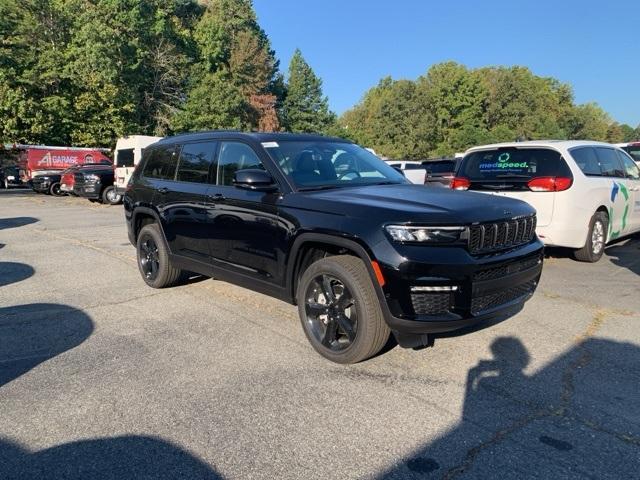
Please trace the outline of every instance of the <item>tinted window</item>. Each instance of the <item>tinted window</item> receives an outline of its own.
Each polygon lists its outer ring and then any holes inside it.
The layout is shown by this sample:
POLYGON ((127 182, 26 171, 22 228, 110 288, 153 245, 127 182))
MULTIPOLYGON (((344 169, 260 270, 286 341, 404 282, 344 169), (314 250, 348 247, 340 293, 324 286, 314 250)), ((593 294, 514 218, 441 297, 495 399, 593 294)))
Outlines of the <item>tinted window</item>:
POLYGON ((623 177, 625 176, 622 164, 615 150, 611 148, 598 147, 596 149, 600 166, 600 171, 602 176, 613 177, 623 177))
POLYGON ((134 166, 134 149, 122 149, 117 151, 116 156, 117 154, 117 163, 118 167, 130 167, 134 166))
POLYGON ((590 147, 582 147, 570 150, 571 154, 579 168, 587 175, 601 176, 601 173, 599 161, 594 148, 590 147))
POLYGON ((149 178, 164 179, 173 179, 175 174, 176 164, 175 146, 171 145, 171 146, 151 148, 146 152, 147 158, 144 168, 143 173, 144 176, 149 178))
POLYGON ((474 152, 464 157, 459 174, 472 180, 483 180, 520 179, 524 181, 534 177, 557 176, 570 176, 570 171, 559 152, 550 149, 540 148, 502 148, 498 149, 474 152))
POLYGON ((199 183, 207 183, 209 178, 209 170, 215 154, 217 142, 203 142, 201 143, 190 143, 183 146, 180 156, 176 180, 181 181, 199 183))
POLYGON ((635 162, 629 157, 621 151, 617 151, 619 157, 623 165, 626 174, 629 178, 636 179, 640 179, 640 170, 635 162))
POLYGON ((264 169, 262 163, 252 148, 243 143, 237 142, 222 142, 218 159, 218 184, 223 185, 233 185, 233 176, 237 170, 255 168, 260 169, 264 169))
POLYGON ((456 161, 449 161, 447 162, 429 162, 423 164, 429 172, 437 174, 445 173, 449 173, 455 171, 455 167, 456 161))

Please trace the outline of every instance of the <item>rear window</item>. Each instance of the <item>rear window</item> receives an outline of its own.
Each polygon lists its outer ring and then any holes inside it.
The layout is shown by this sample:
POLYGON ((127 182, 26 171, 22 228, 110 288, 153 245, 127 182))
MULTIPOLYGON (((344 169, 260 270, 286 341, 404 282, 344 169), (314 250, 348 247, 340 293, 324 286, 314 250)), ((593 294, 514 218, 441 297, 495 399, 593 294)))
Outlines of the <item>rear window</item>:
POLYGON ((454 161, 449 161, 445 162, 433 162, 423 163, 423 165, 429 172, 437 174, 453 172, 455 170, 456 162, 454 161))
POLYGON ((174 179, 176 164, 175 146, 171 145, 164 147, 158 147, 150 149, 146 152, 146 160, 143 172, 143 177, 170 180, 174 179))
POLYGON ((469 153, 462 161, 458 175, 473 180, 482 180, 521 179, 525 181, 536 177, 559 176, 570 176, 570 171, 560 153, 554 150, 542 148, 500 148, 502 149, 487 150, 469 153))
POLYGON ((134 167, 134 149, 121 149, 116 152, 116 160, 119 167, 134 167))
POLYGON ((633 158, 635 162, 639 162, 640 164, 640 145, 633 145, 635 146, 630 146, 624 147, 624 150, 633 158))

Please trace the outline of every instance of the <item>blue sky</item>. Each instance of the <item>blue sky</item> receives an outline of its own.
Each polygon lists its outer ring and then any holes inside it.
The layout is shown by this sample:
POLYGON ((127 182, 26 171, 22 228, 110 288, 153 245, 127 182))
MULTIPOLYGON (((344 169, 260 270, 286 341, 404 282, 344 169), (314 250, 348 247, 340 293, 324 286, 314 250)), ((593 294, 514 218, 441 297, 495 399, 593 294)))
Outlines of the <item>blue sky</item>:
POLYGON ((359 101, 365 92, 385 76, 415 79, 435 63, 452 60, 474 67, 493 65, 525 65, 538 75, 555 77, 572 85, 577 103, 596 101, 616 120, 636 127, 640 122, 640 0, 587 0, 491 1, 451 0, 447 1, 415 0, 378 1, 372 0, 253 0, 261 25, 268 35, 285 72, 296 47, 300 48, 305 58, 321 78, 332 109, 339 114, 359 101))

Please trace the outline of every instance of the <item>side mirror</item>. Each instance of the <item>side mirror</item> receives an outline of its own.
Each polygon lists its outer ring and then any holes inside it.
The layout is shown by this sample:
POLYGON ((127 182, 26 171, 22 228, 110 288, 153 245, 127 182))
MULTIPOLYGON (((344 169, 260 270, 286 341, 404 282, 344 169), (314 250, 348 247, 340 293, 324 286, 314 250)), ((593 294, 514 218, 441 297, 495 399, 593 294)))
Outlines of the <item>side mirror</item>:
POLYGON ((233 179, 233 185, 238 188, 255 191, 272 192, 277 191, 278 188, 269 172, 261 169, 243 169, 235 172, 233 179))

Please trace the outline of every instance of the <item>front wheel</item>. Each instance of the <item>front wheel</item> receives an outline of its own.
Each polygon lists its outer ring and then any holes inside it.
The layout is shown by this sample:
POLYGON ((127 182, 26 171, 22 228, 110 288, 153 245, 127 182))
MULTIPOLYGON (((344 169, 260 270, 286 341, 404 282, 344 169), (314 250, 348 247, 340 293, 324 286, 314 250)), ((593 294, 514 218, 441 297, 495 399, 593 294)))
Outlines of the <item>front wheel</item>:
POLYGON ((58 197, 63 195, 63 193, 60 188, 60 183, 56 183, 58 182, 52 184, 49 190, 49 193, 54 196, 58 196, 58 197))
POLYGON ((356 363, 371 357, 378 353, 388 341, 390 331, 384 319, 379 301, 370 276, 363 261, 354 256, 332 256, 315 261, 303 274, 297 288, 297 299, 299 314, 304 331, 313 348, 322 356, 336 363, 349 364, 356 363))
POLYGON ((590 222, 589 229, 585 246, 582 248, 574 251, 574 258, 579 261, 593 263, 597 262, 603 255, 606 243, 609 219, 606 213, 600 211, 595 213, 590 222))
POLYGON ((114 186, 109 186, 104 189, 102 195, 102 199, 103 203, 106 203, 110 205, 116 205, 122 202, 122 196, 117 193, 114 186))
POLYGON ((145 282, 150 286, 154 288, 164 288, 174 285, 178 280, 183 272, 179 269, 174 267, 169 260, 168 251, 162 234, 157 224, 150 224, 143 227, 138 236, 137 243, 137 261, 140 272, 145 282))

